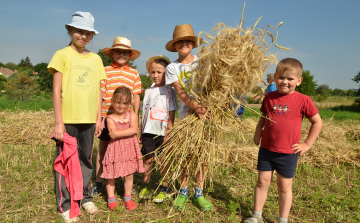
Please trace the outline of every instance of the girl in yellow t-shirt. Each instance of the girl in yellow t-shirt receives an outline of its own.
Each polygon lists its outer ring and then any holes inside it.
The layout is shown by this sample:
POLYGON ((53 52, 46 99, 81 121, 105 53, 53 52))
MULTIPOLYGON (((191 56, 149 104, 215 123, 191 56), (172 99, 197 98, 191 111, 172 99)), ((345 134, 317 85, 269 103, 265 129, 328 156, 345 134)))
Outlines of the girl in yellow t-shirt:
MULTIPOLYGON (((56 124, 52 134, 52 138, 57 141, 55 158, 57 158, 62 151, 62 143, 65 131, 69 135, 76 138, 80 164, 82 172, 83 182, 77 182, 83 184, 83 192, 82 207, 90 214, 96 213, 97 209, 90 194, 90 184, 93 168, 91 159, 95 132, 98 136, 101 132, 100 128, 101 120, 101 100, 100 81, 107 78, 105 72, 101 58, 97 55, 87 50, 85 47, 98 32, 94 28, 94 19, 91 13, 78 11, 73 14, 72 19, 72 23, 64 25, 71 38, 69 46, 57 51, 48 66, 48 70, 53 74, 53 104, 56 124)), ((76 221, 79 213, 73 211, 75 207, 71 207, 71 201, 81 199, 81 196, 76 198, 72 198, 66 186, 65 177, 56 172, 56 192, 57 206, 58 210, 65 222, 69 222, 76 221)))

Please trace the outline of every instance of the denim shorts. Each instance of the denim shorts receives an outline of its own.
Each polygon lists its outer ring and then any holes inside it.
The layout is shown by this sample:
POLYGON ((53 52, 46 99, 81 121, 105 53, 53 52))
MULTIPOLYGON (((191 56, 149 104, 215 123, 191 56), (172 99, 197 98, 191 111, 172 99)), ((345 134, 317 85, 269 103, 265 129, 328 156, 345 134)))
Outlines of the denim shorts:
POLYGON ((273 152, 267 149, 260 147, 259 153, 258 156, 258 160, 257 169, 261 171, 272 171, 274 170, 282 176, 288 178, 293 178, 295 174, 295 172, 297 165, 298 158, 297 154, 289 154, 279 153, 273 152))

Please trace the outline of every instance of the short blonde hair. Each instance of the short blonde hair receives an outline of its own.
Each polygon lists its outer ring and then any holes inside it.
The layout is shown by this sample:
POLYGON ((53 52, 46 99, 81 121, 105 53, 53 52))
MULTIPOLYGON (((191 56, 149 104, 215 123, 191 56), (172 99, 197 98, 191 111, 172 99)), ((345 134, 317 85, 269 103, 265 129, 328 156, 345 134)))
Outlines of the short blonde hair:
POLYGON ((282 60, 278 63, 275 74, 278 74, 283 73, 288 70, 297 72, 300 79, 301 75, 302 77, 303 66, 300 61, 296 60, 298 59, 291 58, 287 58, 282 60))

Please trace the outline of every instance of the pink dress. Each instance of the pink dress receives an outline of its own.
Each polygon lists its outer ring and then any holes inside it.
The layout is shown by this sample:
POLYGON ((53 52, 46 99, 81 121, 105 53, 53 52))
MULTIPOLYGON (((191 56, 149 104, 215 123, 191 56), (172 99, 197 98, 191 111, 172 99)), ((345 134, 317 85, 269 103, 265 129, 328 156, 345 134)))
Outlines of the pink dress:
MULTIPOLYGON (((111 139, 108 145, 103 161, 103 172, 100 178, 110 179, 114 179, 119 177, 123 177, 131 174, 135 172, 141 173, 145 172, 143 165, 142 155, 141 154, 139 145, 137 140, 136 135, 127 137, 114 139, 111 139)), ((132 111, 128 111, 124 117, 124 122, 116 121, 110 116, 105 117, 110 118, 115 124, 117 130, 122 129, 126 129, 130 127, 130 118, 132 111)))

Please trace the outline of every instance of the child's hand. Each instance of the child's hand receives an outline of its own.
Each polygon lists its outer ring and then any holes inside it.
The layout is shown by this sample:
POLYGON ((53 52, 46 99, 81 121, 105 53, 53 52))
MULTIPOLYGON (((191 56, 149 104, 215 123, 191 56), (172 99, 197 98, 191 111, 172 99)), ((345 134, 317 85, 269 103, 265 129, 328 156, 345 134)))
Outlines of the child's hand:
POLYGON ((255 134, 254 136, 254 140, 253 138, 255 144, 258 146, 260 145, 261 135, 262 134, 259 135, 255 134))
MULTIPOLYGON (((204 106, 200 105, 198 106, 194 109, 197 114, 198 115, 201 120, 207 111, 208 109, 208 108, 204 106)), ((211 114, 210 115, 210 111, 209 111, 206 116, 206 118, 210 118, 211 114)))
POLYGON ((308 146, 306 143, 302 142, 301 143, 292 145, 293 149, 291 150, 294 151, 295 154, 298 154, 299 152, 299 156, 300 156, 309 150, 311 146, 308 146))
POLYGON ((111 139, 115 139, 116 137, 116 131, 114 131, 110 128, 108 128, 109 132, 109 135, 111 139))
POLYGON ((142 144, 142 134, 140 134, 138 138, 138 143, 141 144, 142 144))
POLYGON ((53 133, 52 133, 55 139, 59 141, 63 141, 64 132, 66 131, 65 127, 63 123, 59 124, 56 124, 54 129, 53 133))

